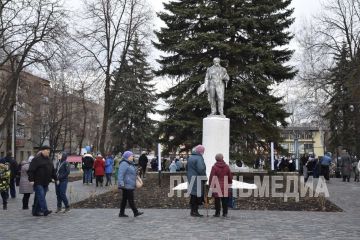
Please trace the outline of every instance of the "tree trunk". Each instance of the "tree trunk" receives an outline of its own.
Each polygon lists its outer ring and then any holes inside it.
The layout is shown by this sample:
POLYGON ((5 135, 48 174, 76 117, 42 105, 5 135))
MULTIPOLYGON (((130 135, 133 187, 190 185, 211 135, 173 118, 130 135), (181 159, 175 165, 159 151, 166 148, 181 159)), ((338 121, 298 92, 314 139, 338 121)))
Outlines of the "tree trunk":
POLYGON ((111 101, 110 100, 110 75, 108 71, 106 74, 105 88, 104 90, 105 94, 104 105, 104 110, 102 127, 100 139, 99 148, 100 151, 104 156, 105 152, 105 145, 107 129, 108 122, 109 118, 111 101))

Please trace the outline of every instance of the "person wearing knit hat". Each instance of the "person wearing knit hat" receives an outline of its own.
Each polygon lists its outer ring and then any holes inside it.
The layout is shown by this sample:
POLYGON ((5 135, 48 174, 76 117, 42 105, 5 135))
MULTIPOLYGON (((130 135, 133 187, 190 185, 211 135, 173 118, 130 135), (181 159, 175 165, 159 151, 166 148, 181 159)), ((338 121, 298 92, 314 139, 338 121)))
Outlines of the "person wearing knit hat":
POLYGON ((187 165, 187 174, 188 182, 192 182, 195 184, 189 184, 188 192, 190 193, 190 201, 191 211, 190 215, 194 217, 200 217, 204 216, 198 213, 198 206, 203 204, 204 198, 204 186, 206 182, 206 166, 202 155, 204 154, 205 148, 201 145, 197 145, 194 149, 188 160, 187 165), (200 186, 200 188, 197 187, 200 186))
POLYGON ((119 217, 129 217, 125 213, 125 209, 128 202, 132 210, 135 217, 139 216, 143 214, 143 212, 138 211, 135 205, 134 198, 134 191, 136 187, 137 171, 134 161, 134 154, 130 151, 125 151, 123 155, 123 159, 119 162, 118 179, 118 189, 122 191, 122 201, 121 201, 119 217))
POLYGON ((123 155, 123 159, 128 160, 129 158, 130 157, 134 155, 131 151, 125 151, 123 155))
POLYGON ((223 217, 227 217, 228 211, 229 190, 232 183, 232 174, 230 169, 228 165, 224 161, 223 154, 219 153, 215 157, 216 162, 212 167, 209 179, 209 185, 212 191, 212 195, 215 200, 215 213, 214 217, 219 217, 221 208, 220 201, 223 209, 223 217))

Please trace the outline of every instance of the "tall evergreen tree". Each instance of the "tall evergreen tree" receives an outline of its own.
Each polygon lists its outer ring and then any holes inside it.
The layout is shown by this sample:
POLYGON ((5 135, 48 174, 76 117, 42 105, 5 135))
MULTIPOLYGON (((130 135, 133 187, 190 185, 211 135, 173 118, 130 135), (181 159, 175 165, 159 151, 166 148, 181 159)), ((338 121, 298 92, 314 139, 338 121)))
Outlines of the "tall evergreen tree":
POLYGON ((224 109, 225 115, 231 119, 231 155, 232 159, 247 157, 252 158, 253 149, 267 145, 268 140, 276 141, 280 138, 278 124, 286 125, 285 119, 288 115, 280 102, 281 98, 272 96, 270 86, 275 83, 279 83, 287 79, 292 79, 296 73, 291 66, 285 66, 286 62, 291 58, 292 51, 286 48, 292 36, 287 30, 293 21, 291 17, 293 10, 288 9, 291 0, 183 0, 164 4, 166 12, 158 13, 159 17, 168 25, 157 33, 158 41, 154 46, 169 54, 158 60, 162 67, 156 74, 160 76, 169 76, 176 79, 176 84, 159 96, 165 99, 169 107, 161 113, 166 116, 166 120, 160 124, 160 130, 163 135, 163 141, 168 150, 173 150, 178 146, 184 144, 188 149, 195 144, 201 142, 202 120, 211 111, 206 94, 196 96, 196 90, 204 81, 206 70, 211 65, 214 57, 220 57, 222 61, 221 65, 227 68, 230 78, 225 94, 225 104, 224 109))
POLYGON ((151 82, 153 79, 152 71, 146 59, 147 56, 144 51, 144 46, 140 41, 136 36, 129 51, 128 57, 121 66, 123 67, 114 73, 115 76, 112 91, 111 131, 112 133, 113 144, 117 149, 115 150, 122 151, 136 147, 151 148, 153 144, 154 125, 155 121, 150 118, 149 114, 154 113, 154 110, 156 98, 154 92, 154 86, 151 82))
POLYGON ((358 52, 352 60, 350 57, 349 49, 344 42, 341 53, 335 56, 335 67, 330 70, 330 85, 332 90, 332 94, 329 103, 329 110, 325 116, 325 118, 329 120, 330 129, 332 133, 330 140, 330 146, 333 150, 340 146, 341 146, 347 149, 352 153, 357 154, 360 152, 360 143, 359 139, 360 129, 360 98, 359 94, 360 90, 360 57, 358 52))

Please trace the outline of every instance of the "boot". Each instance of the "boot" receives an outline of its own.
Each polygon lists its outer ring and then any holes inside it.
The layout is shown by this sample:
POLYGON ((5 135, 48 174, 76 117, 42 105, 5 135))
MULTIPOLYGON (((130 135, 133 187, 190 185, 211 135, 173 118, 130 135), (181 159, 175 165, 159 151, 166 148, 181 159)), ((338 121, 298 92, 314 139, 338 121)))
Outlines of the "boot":
POLYGON ((3 206, 3 210, 7 210, 7 204, 4 204, 3 206))
POLYGON ((133 215, 135 216, 133 217, 137 217, 145 213, 143 212, 139 212, 139 211, 133 215))
POLYGON ((212 216, 215 217, 220 217, 220 213, 218 212, 217 212, 212 216))
POLYGON ((194 211, 191 215, 191 216, 196 217, 202 217, 204 216, 197 212, 199 211, 196 211, 195 213, 194 211))
POLYGON ((54 212, 56 213, 60 213, 62 210, 62 208, 56 208, 58 209, 54 212))

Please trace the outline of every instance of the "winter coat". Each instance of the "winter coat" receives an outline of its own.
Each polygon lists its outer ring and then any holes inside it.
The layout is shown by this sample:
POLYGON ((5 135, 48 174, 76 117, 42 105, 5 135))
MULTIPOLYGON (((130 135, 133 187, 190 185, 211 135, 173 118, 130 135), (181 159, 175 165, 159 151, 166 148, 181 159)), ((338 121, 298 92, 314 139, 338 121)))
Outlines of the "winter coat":
POLYGON ((119 164, 121 160, 121 157, 117 156, 116 158, 115 156, 114 163, 114 169, 115 169, 114 173, 115 175, 115 179, 118 179, 118 174, 119 164))
POLYGON ((8 163, 0 163, 0 192, 7 191, 8 191, 10 184, 10 172, 9 168, 8 163))
POLYGON ((57 180, 54 166, 49 157, 44 157, 40 152, 40 154, 34 157, 29 166, 29 170, 27 171, 28 175, 28 179, 30 182, 34 182, 34 185, 39 185, 48 186, 52 179, 57 180))
POLYGON ((178 170, 179 172, 182 167, 182 164, 180 160, 176 161, 175 162, 177 168, 177 172, 178 170))
POLYGON ((114 160, 113 157, 110 156, 106 158, 105 163, 105 173, 112 173, 113 171, 114 160))
POLYGON ((350 157, 348 153, 344 153, 346 154, 341 155, 341 162, 342 176, 348 176, 350 177, 352 169, 352 162, 350 157))
POLYGON ((213 197, 228 197, 230 186, 228 185, 232 184, 232 174, 230 169, 228 165, 222 160, 223 161, 217 161, 212 167, 209 179, 209 185, 212 189, 213 194, 213 197))
POLYGON ((142 154, 139 159, 139 164, 142 168, 146 168, 147 167, 148 159, 146 155, 144 154, 142 154))
POLYGON ((131 189, 135 189, 136 187, 136 179, 137 173, 136 168, 134 162, 132 162, 124 159, 120 161, 118 175, 118 187, 120 188, 131 189))
POLYGON ((95 170, 95 176, 104 176, 105 172, 104 173, 105 167, 105 163, 102 157, 96 157, 93 167, 95 170))
POLYGON ((87 169, 85 170, 89 169, 92 169, 94 164, 94 158, 89 154, 85 154, 83 158, 82 159, 82 165, 84 166, 82 166, 84 170, 87 169))
POLYGON ((332 161, 331 157, 327 155, 326 155, 322 157, 321 161, 321 165, 326 166, 330 166, 330 165, 332 161))
POLYGON ((33 184, 30 183, 28 179, 28 175, 27 172, 29 168, 30 163, 27 161, 25 160, 21 162, 20 178, 19 189, 19 193, 22 194, 29 193, 33 193, 33 184))
POLYGON ((188 191, 191 195, 195 195, 199 197, 203 196, 204 192, 204 187, 206 176, 206 166, 203 158, 202 155, 196 152, 193 152, 190 156, 187 162, 187 176, 189 185, 188 187, 188 191), (204 181, 203 184, 200 184, 201 188, 198 192, 197 185, 198 180, 199 181, 204 181))
POLYGON ((169 171, 172 172, 176 172, 177 171, 177 167, 175 162, 172 162, 169 167, 169 171))
POLYGON ((56 165, 56 174, 57 178, 60 182, 67 181, 70 173, 70 165, 65 159, 63 160, 59 160, 56 165))
POLYGON ((10 172, 10 177, 11 179, 15 179, 18 172, 18 163, 11 157, 4 157, 4 158, 0 160, 0 163, 4 163, 2 164, 8 163, 9 168, 10 172))

